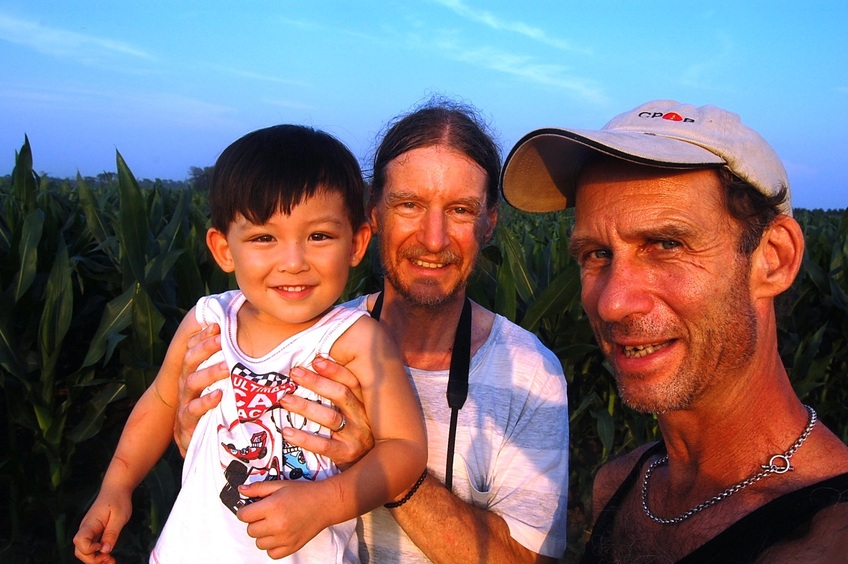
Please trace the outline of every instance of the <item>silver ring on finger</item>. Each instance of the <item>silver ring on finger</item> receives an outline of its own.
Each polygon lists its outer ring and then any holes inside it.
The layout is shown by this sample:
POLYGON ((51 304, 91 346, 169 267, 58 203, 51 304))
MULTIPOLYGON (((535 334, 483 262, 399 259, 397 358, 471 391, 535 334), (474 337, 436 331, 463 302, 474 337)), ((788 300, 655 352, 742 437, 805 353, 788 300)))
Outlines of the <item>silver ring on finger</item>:
POLYGON ((344 415, 342 413, 341 418, 341 422, 338 428, 333 431, 334 433, 338 433, 343 430, 346 425, 346 419, 344 415))

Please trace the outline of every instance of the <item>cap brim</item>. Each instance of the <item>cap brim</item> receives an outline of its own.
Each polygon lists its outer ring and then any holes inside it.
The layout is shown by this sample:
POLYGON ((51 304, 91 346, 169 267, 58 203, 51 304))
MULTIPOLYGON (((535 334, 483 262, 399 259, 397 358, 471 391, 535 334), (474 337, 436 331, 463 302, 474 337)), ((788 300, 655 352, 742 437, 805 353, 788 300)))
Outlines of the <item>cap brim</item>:
POLYGON ((507 202, 518 209, 531 212, 546 212, 560 210, 573 205, 577 177, 587 159, 595 153, 601 153, 638 164, 663 168, 684 169, 725 165, 723 158, 697 145, 678 139, 637 132, 599 130, 592 131, 546 128, 530 132, 517 143, 505 160, 501 180, 502 193, 507 202))

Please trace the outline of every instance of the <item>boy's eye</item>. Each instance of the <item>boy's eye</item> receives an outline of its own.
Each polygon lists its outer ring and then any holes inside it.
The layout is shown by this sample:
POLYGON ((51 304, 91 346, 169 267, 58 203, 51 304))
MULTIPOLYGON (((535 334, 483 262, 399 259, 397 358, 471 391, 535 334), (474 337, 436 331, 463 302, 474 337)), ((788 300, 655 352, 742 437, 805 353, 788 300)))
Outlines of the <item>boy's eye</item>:
POLYGON ((322 241, 326 240, 331 239, 330 235, 329 235, 325 233, 314 233, 309 236, 309 240, 316 241, 322 241))
POLYGON ((265 243, 273 241, 273 237, 269 235, 261 235, 254 237, 252 240, 256 242, 263 243, 265 243))

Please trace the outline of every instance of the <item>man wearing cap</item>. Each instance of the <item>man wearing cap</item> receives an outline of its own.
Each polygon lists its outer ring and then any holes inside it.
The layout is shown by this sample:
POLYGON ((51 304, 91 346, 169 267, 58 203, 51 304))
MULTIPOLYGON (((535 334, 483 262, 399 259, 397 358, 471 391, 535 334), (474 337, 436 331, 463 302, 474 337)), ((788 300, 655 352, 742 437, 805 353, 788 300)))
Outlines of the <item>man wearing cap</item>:
POLYGON ((598 341, 613 370, 620 395, 630 408, 656 414, 663 440, 639 448, 599 469, 594 486, 594 526, 585 557, 586 562, 658 562, 843 561, 848 547, 848 448, 818 420, 814 408, 803 404, 793 391, 778 352, 774 297, 789 288, 800 267, 804 246, 802 231, 792 216, 788 182, 782 163, 767 142, 732 113, 710 106, 698 107, 656 100, 616 117, 599 131, 541 129, 524 136, 508 156, 501 178, 505 200, 521 210, 540 212, 575 206, 575 224, 569 250, 580 264, 583 304, 598 341))

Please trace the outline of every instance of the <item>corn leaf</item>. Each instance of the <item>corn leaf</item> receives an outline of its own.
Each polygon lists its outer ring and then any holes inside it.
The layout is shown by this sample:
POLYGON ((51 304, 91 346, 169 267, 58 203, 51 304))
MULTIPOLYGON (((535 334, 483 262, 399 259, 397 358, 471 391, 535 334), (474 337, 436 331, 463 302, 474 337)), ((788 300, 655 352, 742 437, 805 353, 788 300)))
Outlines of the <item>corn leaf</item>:
POLYGON ((69 432, 68 437, 75 445, 95 436, 101 430, 107 407, 115 401, 123 398, 126 394, 126 387, 123 383, 117 382, 111 382, 97 392, 91 401, 87 402, 84 419, 69 432))
POLYGON ((44 223, 44 213, 40 210, 34 210, 24 219, 19 247, 20 265, 15 279, 14 292, 14 301, 17 303, 30 287, 35 277, 37 268, 38 246, 41 240, 44 223))
POLYGON ((124 259, 128 265, 135 281, 141 282, 145 280, 146 249, 148 232, 147 214, 142 196, 137 182, 120 154, 117 152, 118 181, 120 200, 118 219, 119 223, 120 243, 124 259))
POLYGON ((129 288, 122 294, 108 303, 103 314, 98 328, 93 338, 81 368, 89 367, 105 356, 104 363, 108 362, 112 348, 124 337, 119 334, 129 326, 132 320, 132 301, 137 289, 135 285, 129 288))
POLYGON ((42 389, 42 398, 46 399, 52 393, 54 370, 61 351, 62 344, 70 327, 73 314, 73 291, 71 277, 72 269, 64 239, 60 234, 58 249, 47 282, 44 306, 39 325, 39 332, 40 350, 42 361, 41 373, 42 389))

